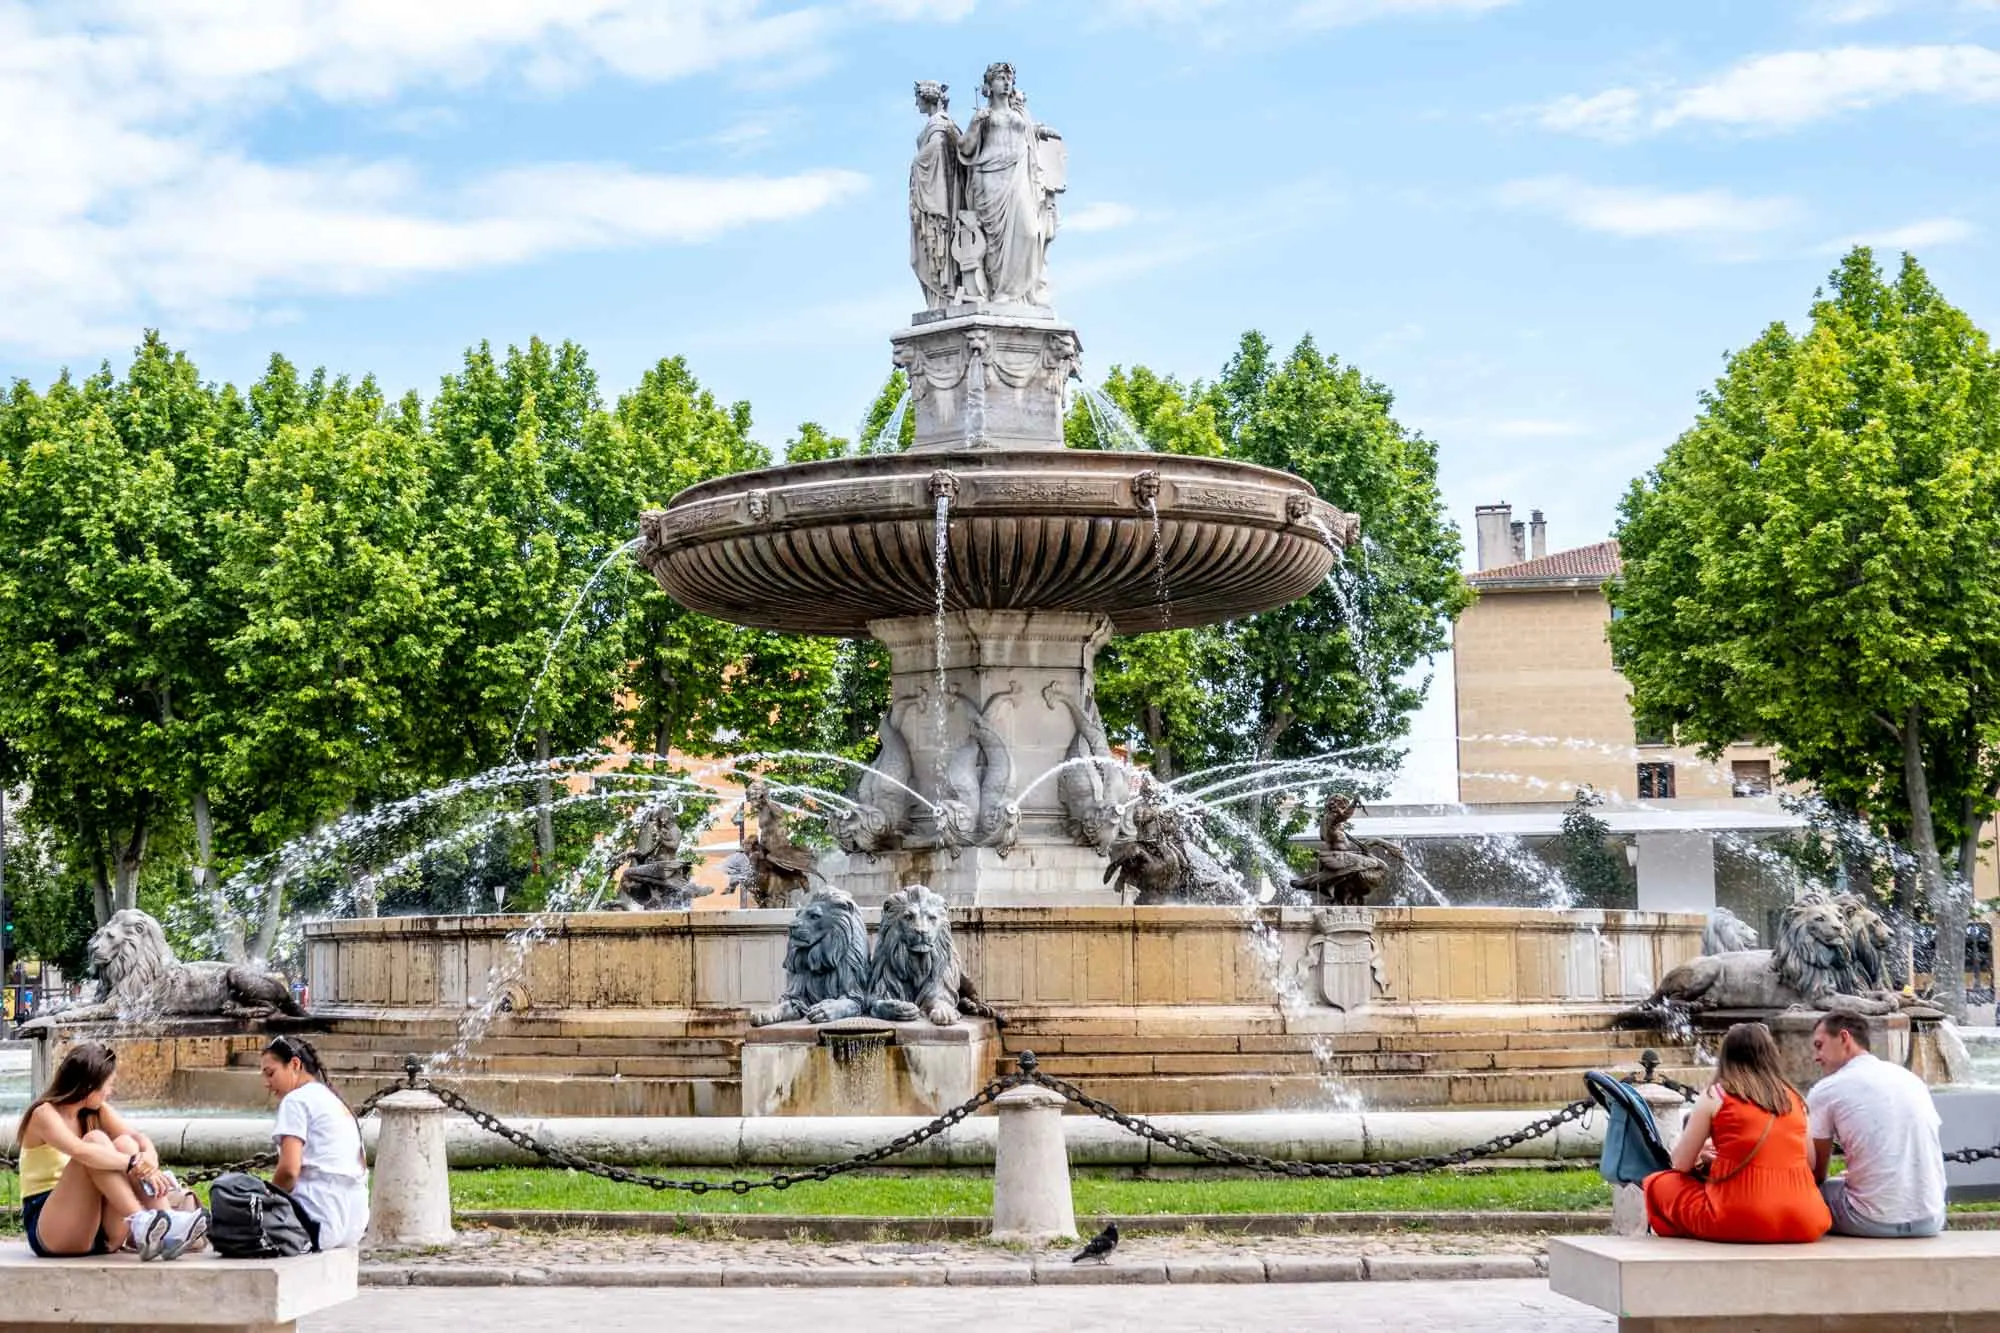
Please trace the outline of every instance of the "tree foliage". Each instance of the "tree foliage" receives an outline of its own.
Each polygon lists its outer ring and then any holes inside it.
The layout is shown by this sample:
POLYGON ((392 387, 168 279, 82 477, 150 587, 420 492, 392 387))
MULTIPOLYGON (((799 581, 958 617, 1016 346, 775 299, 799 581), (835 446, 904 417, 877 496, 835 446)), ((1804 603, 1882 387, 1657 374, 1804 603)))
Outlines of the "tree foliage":
MULTIPOLYGON (((1279 358, 1261 334, 1250 332, 1216 381, 1184 384, 1141 367, 1113 370, 1103 388, 1148 443, 1160 451, 1232 458, 1293 472, 1311 482, 1323 499, 1362 517, 1364 542, 1347 553, 1329 583, 1286 607, 1219 626, 1140 635, 1116 641, 1101 654, 1099 700, 1109 726, 1159 771, 1171 774, 1220 762, 1297 759, 1341 750, 1386 768, 1425 689, 1410 673, 1448 645, 1449 626, 1470 595, 1457 571, 1460 546, 1437 489, 1435 445, 1395 421, 1388 388, 1321 352, 1309 336, 1279 358)), ((1101 442, 1093 415, 1079 406, 1068 420, 1069 444, 1086 447, 1101 442)))
POLYGON ((1956 1010, 1962 1003, 1963 922, 1979 827, 2000 797, 2000 378, 1987 337, 1943 297, 1911 257, 1887 280, 1865 247, 1844 258, 1815 302, 1803 336, 1778 323, 1730 360, 1693 425, 1624 499, 1619 533, 1626 575, 1610 592, 1621 615, 1610 628, 1615 660, 1630 682, 1641 730, 1672 730, 1711 754, 1744 735, 1775 745, 1787 780, 1808 783, 1904 842, 1939 932, 1938 996, 1956 1010), (1946 875, 1939 843, 1955 848, 1956 875, 1946 875))

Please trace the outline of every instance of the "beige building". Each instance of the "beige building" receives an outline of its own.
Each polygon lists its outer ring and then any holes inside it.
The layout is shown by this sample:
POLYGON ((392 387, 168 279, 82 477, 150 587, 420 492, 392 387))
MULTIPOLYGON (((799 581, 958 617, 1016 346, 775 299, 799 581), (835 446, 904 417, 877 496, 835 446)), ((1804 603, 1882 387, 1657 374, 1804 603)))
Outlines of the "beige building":
POLYGON ((1477 512, 1477 570, 1467 577, 1479 596, 1455 626, 1453 656, 1457 706, 1459 800, 1478 805, 1566 801, 1576 785, 1587 784, 1617 801, 1700 808, 1771 794, 1773 754, 1762 746, 1731 746, 1715 764, 1634 729, 1626 681, 1613 667, 1606 629, 1613 615, 1602 586, 1622 573, 1617 544, 1611 540, 1549 554, 1543 515, 1536 510, 1527 524, 1516 523, 1507 504, 1481 506, 1477 512))
MULTIPOLYGON (((1752 744, 1730 745, 1716 763, 1635 730, 1626 682, 1613 666, 1606 630, 1613 613, 1602 587, 1623 572, 1616 541, 1550 552, 1542 513, 1517 523, 1508 504, 1491 504, 1476 510, 1477 569, 1467 576, 1478 597, 1456 623, 1453 648, 1460 802, 1487 811, 1567 802, 1578 785, 1587 784, 1610 797, 1612 809, 1638 802, 1654 810, 1683 811, 1689 832, 1708 824, 1756 824, 1755 811, 1772 809, 1774 751, 1752 744), (1706 820, 1693 812, 1726 810, 1731 818, 1706 820)), ((1663 862, 1693 855, 1713 863, 1685 836, 1677 849, 1663 832, 1650 838, 1663 862)), ((1975 877, 1975 895, 1984 898, 2000 894, 2000 879, 1989 851, 1975 877)), ((1687 877, 1670 868, 1657 882, 1670 885, 1687 877)), ((1645 855, 1649 838, 1641 837, 1637 851, 1645 855)), ((1713 882, 1713 869, 1693 875, 1713 882)))

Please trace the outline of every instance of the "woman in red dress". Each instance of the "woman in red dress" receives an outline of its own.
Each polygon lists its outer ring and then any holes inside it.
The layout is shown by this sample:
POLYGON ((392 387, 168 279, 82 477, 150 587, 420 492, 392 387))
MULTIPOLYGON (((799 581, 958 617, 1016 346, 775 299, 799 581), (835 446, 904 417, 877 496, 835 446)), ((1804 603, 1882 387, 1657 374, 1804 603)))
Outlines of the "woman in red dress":
POLYGON ((1694 1106, 1672 1152, 1674 1170, 1655 1173, 1643 1182, 1649 1224, 1656 1235, 1728 1242, 1789 1243, 1815 1241, 1830 1229, 1832 1220, 1815 1182, 1804 1100, 1783 1076, 1775 1040, 1763 1022, 1732 1025, 1723 1039, 1715 1080, 1694 1106))

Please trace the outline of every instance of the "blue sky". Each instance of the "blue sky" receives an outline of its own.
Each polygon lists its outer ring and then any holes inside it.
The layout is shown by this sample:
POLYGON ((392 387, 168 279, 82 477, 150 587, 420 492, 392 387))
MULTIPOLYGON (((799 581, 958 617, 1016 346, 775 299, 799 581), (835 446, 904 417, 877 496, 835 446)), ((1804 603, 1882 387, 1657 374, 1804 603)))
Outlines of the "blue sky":
MULTIPOLYGON (((2000 94, 2000 0, 817 0, 77 0, 0 3, 0 375, 46 381, 58 368, 121 359, 144 325, 159 326, 216 378, 253 378, 270 352, 427 391, 474 340, 578 339, 614 395, 660 355, 681 354, 722 398, 751 400, 759 435, 778 448, 803 418, 850 431, 888 368, 886 335, 921 303, 906 266, 905 169, 920 119, 909 103, 914 78, 946 80, 962 121, 985 63, 1012 60, 1032 109, 1069 143, 1071 188, 1051 262, 1058 310, 1081 328, 1088 373, 1135 361, 1187 377, 1213 373, 1251 326, 1286 346, 1304 331, 1395 389, 1401 418, 1439 441, 1446 498, 1462 530, 1480 501, 1545 509, 1558 548, 1601 539, 1625 487, 1686 424, 1725 355, 1775 319, 1797 319, 1841 248, 1855 238, 1916 251, 1948 295, 1988 328, 2000 327, 2000 272, 1993 263, 2000 94)), ((1421 721, 1412 795, 1448 786, 1449 698, 1440 693, 1421 721)))

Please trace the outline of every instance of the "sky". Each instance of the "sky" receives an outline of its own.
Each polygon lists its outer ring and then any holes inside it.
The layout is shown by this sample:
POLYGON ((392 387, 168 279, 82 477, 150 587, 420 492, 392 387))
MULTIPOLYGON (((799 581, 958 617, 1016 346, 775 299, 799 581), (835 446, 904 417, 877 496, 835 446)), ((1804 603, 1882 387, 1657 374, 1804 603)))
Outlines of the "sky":
MULTIPOLYGON (((778 451, 804 419, 851 433, 889 369, 887 335, 922 304, 907 265, 906 171, 919 126, 912 81, 946 81, 962 124, 986 63, 1012 61, 1033 113, 1065 136, 1071 179, 1050 264, 1057 310, 1080 328, 1087 376, 1138 363, 1185 378, 1214 375, 1247 328, 1288 346, 1303 334, 1392 388, 1400 421, 1437 441, 1445 501, 1469 543, 1473 506, 1500 500, 1548 514, 1551 550, 1603 539, 1625 489, 1689 423, 1727 355, 1777 319, 1797 323, 1840 252, 1857 241, 1917 254, 1950 300, 1999 328, 2000 0, 439 0, 0 0, 0 376, 45 382, 65 366, 121 365, 144 327, 157 327, 216 380, 254 379, 271 353, 427 393, 472 343, 574 338, 614 396, 661 356, 680 355, 721 398, 752 403, 756 434, 778 451)), ((1451 798, 1449 662, 1441 662, 1398 793, 1408 799, 1451 798)))

